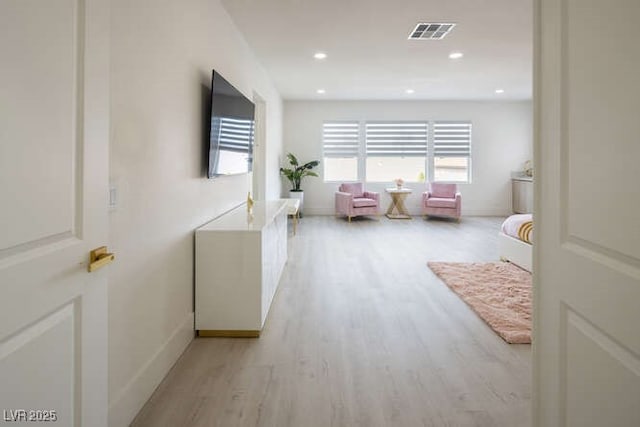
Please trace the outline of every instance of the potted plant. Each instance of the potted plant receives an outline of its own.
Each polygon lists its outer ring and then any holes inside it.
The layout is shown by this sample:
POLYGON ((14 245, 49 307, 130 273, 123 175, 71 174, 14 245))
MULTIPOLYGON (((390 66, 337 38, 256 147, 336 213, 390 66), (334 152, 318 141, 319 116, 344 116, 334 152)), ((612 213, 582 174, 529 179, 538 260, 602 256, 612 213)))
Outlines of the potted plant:
POLYGON ((300 200, 300 206, 299 208, 300 216, 302 216, 302 212, 304 196, 304 192, 301 188, 301 182, 304 177, 311 176, 318 177, 317 173, 310 170, 319 165, 320 162, 316 160, 308 162, 302 165, 300 165, 296 157, 292 153, 288 153, 287 157, 291 166, 290 168, 280 168, 280 173, 286 177, 290 182, 292 187, 289 193, 289 198, 295 198, 300 200))

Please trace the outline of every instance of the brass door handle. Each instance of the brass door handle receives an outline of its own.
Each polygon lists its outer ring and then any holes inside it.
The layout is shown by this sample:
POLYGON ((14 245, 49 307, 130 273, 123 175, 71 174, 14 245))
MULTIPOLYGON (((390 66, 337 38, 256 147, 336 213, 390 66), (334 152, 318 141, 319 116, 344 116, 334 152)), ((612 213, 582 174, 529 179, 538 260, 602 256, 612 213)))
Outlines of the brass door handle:
POLYGON ((103 246, 90 251, 90 258, 88 268, 88 272, 93 272, 114 261, 115 257, 115 254, 107 252, 107 246, 103 246))

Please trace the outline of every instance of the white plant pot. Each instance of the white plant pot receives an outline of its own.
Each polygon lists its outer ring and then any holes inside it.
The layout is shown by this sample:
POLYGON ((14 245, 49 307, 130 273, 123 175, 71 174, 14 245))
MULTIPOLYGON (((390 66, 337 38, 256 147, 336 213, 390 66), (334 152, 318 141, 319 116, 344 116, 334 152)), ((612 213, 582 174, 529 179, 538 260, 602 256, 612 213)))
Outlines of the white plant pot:
POLYGON ((299 210, 299 217, 302 217, 303 215, 304 192, 305 191, 290 191, 289 193, 289 197, 293 199, 297 199, 300 201, 299 210))

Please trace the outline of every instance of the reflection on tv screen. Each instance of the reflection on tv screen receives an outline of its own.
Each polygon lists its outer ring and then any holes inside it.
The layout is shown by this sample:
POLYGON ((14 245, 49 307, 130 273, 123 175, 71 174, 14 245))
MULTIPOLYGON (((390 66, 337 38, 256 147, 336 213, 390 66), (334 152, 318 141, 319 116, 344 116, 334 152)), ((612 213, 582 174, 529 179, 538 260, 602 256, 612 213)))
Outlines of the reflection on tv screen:
POLYGON ((246 173, 252 171, 252 158, 254 134, 254 104, 221 76, 213 70, 211 112, 211 122, 209 144, 209 154, 208 177, 212 178, 223 175, 230 175, 246 173))

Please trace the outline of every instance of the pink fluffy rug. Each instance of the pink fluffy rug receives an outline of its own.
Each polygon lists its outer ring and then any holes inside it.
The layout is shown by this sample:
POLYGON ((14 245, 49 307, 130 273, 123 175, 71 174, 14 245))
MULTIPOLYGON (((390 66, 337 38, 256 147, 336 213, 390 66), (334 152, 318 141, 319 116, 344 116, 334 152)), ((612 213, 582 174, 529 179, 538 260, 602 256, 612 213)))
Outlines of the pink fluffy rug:
POLYGON ((508 343, 531 344, 531 327, 532 319, 531 315, 532 299, 532 277, 530 273, 506 262, 488 263, 463 263, 441 262, 428 262, 428 266, 457 294, 496 332, 508 343))

